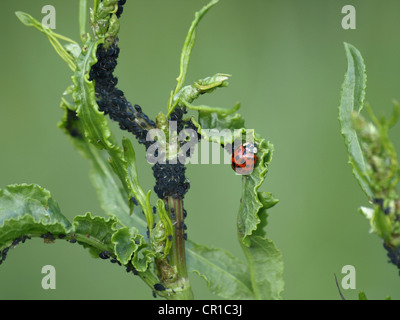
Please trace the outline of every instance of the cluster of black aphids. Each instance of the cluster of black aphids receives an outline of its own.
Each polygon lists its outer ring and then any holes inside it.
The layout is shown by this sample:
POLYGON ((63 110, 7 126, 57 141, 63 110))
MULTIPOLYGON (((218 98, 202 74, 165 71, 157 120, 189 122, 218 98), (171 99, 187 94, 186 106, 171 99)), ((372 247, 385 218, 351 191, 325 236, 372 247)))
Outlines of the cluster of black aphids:
MULTIPOLYGON (((112 120, 118 122, 121 129, 128 131, 134 134, 140 144, 144 144, 146 149, 155 142, 153 141, 146 141, 148 130, 155 128, 156 124, 144 113, 139 105, 132 105, 125 97, 123 92, 116 87, 118 80, 113 74, 114 70, 117 65, 117 60, 120 50, 118 46, 118 38, 107 50, 101 43, 98 47, 96 53, 97 59, 97 63, 93 65, 90 71, 90 80, 94 81, 95 87, 96 99, 99 109, 109 116, 112 120)), ((172 164, 155 164, 153 170, 156 181, 155 191, 160 199, 164 199, 169 196, 176 198, 182 199, 188 190, 190 185, 188 181, 185 177, 185 167, 182 163, 172 164)), ((183 115, 187 112, 185 107, 176 107, 170 116, 169 120, 176 121, 178 133, 184 128, 196 129, 191 121, 183 121, 183 115)), ((118 3, 117 17, 119 18, 122 13, 125 0, 120 0, 118 3)), ((71 133, 76 134, 75 130, 71 130, 71 133)))
POLYGON ((153 173, 156 180, 156 184, 154 188, 156 193, 160 199, 164 199, 169 196, 178 199, 182 199, 188 190, 190 186, 188 181, 185 176, 186 167, 182 164, 178 162, 179 163, 173 164, 168 163, 164 164, 155 163, 153 167, 153 173))
MULTIPOLYGON (((131 259, 126 265, 122 265, 111 252, 110 252, 106 250, 99 253, 99 257, 104 260, 106 260, 110 259, 110 262, 113 263, 117 264, 120 266, 125 266, 126 268, 126 272, 130 273, 131 271, 134 275, 138 275, 138 272, 132 264, 131 259)), ((167 289, 160 283, 156 283, 153 288, 157 291, 163 291, 167 289)), ((156 294, 154 290, 152 293, 154 298, 156 298, 156 294)))
MULTIPOLYGON (((123 266, 116 258, 112 253, 106 250, 105 251, 101 251, 99 254, 99 257, 104 260, 106 260, 110 259, 110 262, 114 264, 118 264, 119 266, 123 266)), ((131 259, 126 265, 124 265, 126 268, 126 272, 131 272, 135 275, 138 275, 138 271, 136 270, 132 264, 132 263, 131 259)), ((133 256, 132 257, 133 259, 133 256)))
POLYGON ((126 2, 126 0, 119 0, 118 3, 118 9, 116 13, 116 15, 119 19, 123 11, 123 6, 126 2))
MULTIPOLYGON (((46 233, 41 235, 40 238, 44 239, 45 243, 53 243, 56 239, 60 239, 62 240, 66 238, 68 236, 65 234, 58 234, 57 237, 53 234, 49 232, 46 233)), ((72 243, 76 243, 77 241, 74 235, 75 234, 70 234, 71 239, 67 239, 66 241, 72 243)))
MULTIPOLYGON (((153 174, 156 180, 156 184, 154 189, 159 198, 164 199, 169 196, 171 196, 176 199, 183 199, 190 187, 190 183, 185 174, 186 166, 179 161, 172 164, 167 161, 164 163, 156 163, 153 167, 153 174)), ((185 108, 176 107, 170 116, 170 121, 176 121, 177 125, 177 131, 178 133, 185 129, 192 129, 197 133, 197 129, 191 120, 183 121, 183 115, 187 112, 185 108)), ((186 154, 189 158, 191 150, 188 149, 186 154)), ((201 136, 198 133, 197 142, 201 136)))
MULTIPOLYGON (((165 210, 169 210, 171 214, 171 218, 173 222, 173 226, 175 226, 176 230, 180 230, 181 229, 185 231, 187 230, 187 225, 183 222, 185 221, 181 221, 179 225, 175 225, 179 222, 175 221, 176 217, 176 214, 174 208, 169 208, 167 204, 165 204, 165 210)), ((187 216, 187 212, 186 209, 183 209, 183 218, 184 220, 187 216)), ((187 240, 187 233, 184 233, 183 236, 184 240, 187 240)), ((170 241, 172 237, 172 236, 169 235, 168 237, 170 241)))
POLYGON ((67 109, 67 117, 66 121, 65 128, 68 132, 71 137, 75 138, 82 139, 82 134, 76 126, 76 124, 79 118, 77 117, 76 112, 69 109, 67 109))
MULTIPOLYGON (((384 247, 387 251, 387 256, 389 259, 388 263, 389 262, 393 264, 398 267, 399 270, 400 268, 400 248, 390 246, 385 243, 383 245, 384 247)), ((400 275, 400 270, 399 273, 400 275)))
MULTIPOLYGON (((117 60, 120 50, 118 46, 118 39, 107 49, 100 43, 96 51, 97 63, 93 65, 90 71, 90 80, 95 80, 95 88, 96 98, 99 109, 109 116, 112 120, 118 122, 121 129, 133 133, 141 144, 148 146, 151 142, 146 141, 147 132, 149 128, 154 128, 155 124, 142 110, 139 105, 132 106, 125 97, 123 92, 116 87, 118 80, 113 74, 114 70, 117 65, 117 60)), ((116 15, 119 18, 123 11, 123 6, 126 0, 119 0, 116 15)))
POLYGON ((6 260, 7 254, 10 248, 17 246, 20 243, 25 243, 26 240, 31 239, 31 237, 27 235, 24 235, 20 237, 13 240, 10 246, 6 247, 1 251, 0 252, 0 265, 6 260))
POLYGON ((6 260, 7 254, 10 247, 8 247, 4 248, 1 252, 0 250, 0 265, 6 260))
POLYGON ((182 131, 185 126, 185 124, 183 120, 182 119, 184 114, 188 113, 187 112, 186 108, 182 107, 176 107, 172 113, 170 115, 169 121, 175 121, 177 124, 177 128, 176 128, 178 133, 182 131))
POLYGON ((49 233, 44 234, 43 233, 40 237, 46 241, 44 242, 50 242, 55 241, 56 238, 55 237, 52 233, 48 232, 49 233))
POLYGON ((125 97, 123 91, 117 88, 118 79, 112 75, 117 64, 117 60, 119 53, 119 48, 117 44, 117 40, 106 50, 103 45, 99 45, 97 49, 97 63, 93 65, 90 71, 90 79, 95 81, 96 100, 100 110, 109 115, 112 120, 118 122, 121 129, 133 133, 136 137, 139 143, 143 144, 147 147, 153 142, 145 140, 149 129, 155 127, 155 123, 144 113, 139 105, 132 106, 125 97))
MULTIPOLYGON (((12 248, 16 246, 21 243, 25 243, 25 241, 31 239, 31 237, 27 235, 24 235, 20 237, 13 240, 10 246, 7 247, 0 251, 0 265, 6 260, 7 254, 10 248, 12 248)), ((48 233, 41 234, 39 237, 43 239, 45 243, 52 243, 57 239, 64 239, 68 236, 65 234, 59 234, 56 236, 50 232, 46 232, 48 233)), ((71 239, 65 241, 69 241, 71 243, 75 243, 78 241, 72 236, 71 239)))
MULTIPOLYGON (((132 106, 125 97, 123 91, 117 88, 118 78, 113 75, 114 70, 117 65, 117 61, 120 50, 118 46, 118 40, 117 38, 107 50, 101 43, 98 47, 96 53, 97 63, 93 65, 90 71, 90 80, 95 80, 95 88, 96 98, 99 109, 109 116, 112 120, 118 122, 121 129, 133 133, 136 137, 139 143, 146 145, 146 149, 152 142, 146 140, 148 129, 155 128, 155 123, 144 113, 139 105, 132 106)), ((126 0, 119 0, 116 15, 119 18, 123 11, 123 6, 126 0)))

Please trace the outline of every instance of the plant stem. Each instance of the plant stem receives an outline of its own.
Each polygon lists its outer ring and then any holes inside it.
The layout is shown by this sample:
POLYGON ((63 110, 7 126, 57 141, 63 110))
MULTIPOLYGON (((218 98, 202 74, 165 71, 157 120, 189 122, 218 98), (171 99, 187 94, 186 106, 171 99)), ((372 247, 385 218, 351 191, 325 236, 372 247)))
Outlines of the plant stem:
POLYGON ((83 44, 86 40, 86 35, 87 15, 87 0, 80 0, 79 3, 79 25, 80 37, 83 44))
POLYGON ((176 268, 177 277, 173 285, 175 294, 170 297, 170 299, 185 300, 193 299, 193 293, 190 286, 186 265, 185 242, 184 213, 183 199, 175 199, 171 196, 166 199, 168 207, 169 216, 172 222, 174 229, 172 240, 172 246, 169 255, 169 264, 174 268, 176 268))

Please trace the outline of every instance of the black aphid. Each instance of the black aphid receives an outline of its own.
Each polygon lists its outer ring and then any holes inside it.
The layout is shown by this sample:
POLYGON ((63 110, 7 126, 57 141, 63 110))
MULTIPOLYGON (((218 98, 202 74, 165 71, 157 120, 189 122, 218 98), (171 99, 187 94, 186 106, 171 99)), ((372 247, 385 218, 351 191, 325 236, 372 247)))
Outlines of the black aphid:
POLYGON ((9 251, 9 247, 5 247, 7 248, 4 248, 2 252, 0 250, 1 255, 0 256, 1 260, 0 258, 0 264, 4 261, 6 260, 8 249, 9 251))
POLYGON ((134 203, 134 205, 138 206, 139 204, 136 198, 134 197, 132 197, 131 200, 132 203, 134 203))
POLYGON ((99 257, 102 259, 109 259, 111 255, 112 254, 108 251, 106 250, 104 251, 103 251, 99 253, 99 257))
POLYGON ((375 204, 381 206, 383 205, 384 199, 380 198, 375 198, 372 200, 373 204, 375 204))
POLYGON ((26 235, 24 235, 24 237, 23 235, 21 239, 22 243, 25 243, 26 240, 30 240, 32 238, 30 236, 26 235))
POLYGON ((9 247, 5 247, 7 248, 4 248, 1 254, 3 260, 5 260, 5 258, 9 249, 9 247))
POLYGON ((154 289, 158 291, 163 291, 167 289, 160 283, 156 283, 155 285, 154 283, 154 289))
POLYGON ((132 267, 132 273, 137 276, 139 274, 136 268, 134 267, 132 267))
POLYGON ((52 233, 48 232, 46 233, 41 235, 40 237, 44 239, 45 240, 51 241, 55 240, 55 236, 52 233))
POLYGON ((133 270, 133 266, 131 264, 127 264, 126 268, 126 272, 128 272, 128 273, 132 271, 133 270))

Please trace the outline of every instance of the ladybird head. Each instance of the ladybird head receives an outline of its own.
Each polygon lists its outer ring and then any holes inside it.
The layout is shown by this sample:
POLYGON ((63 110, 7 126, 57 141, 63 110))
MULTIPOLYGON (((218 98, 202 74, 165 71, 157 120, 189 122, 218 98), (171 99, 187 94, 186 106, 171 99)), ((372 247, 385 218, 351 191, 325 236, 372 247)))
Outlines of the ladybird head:
POLYGON ((246 153, 251 153, 256 154, 258 152, 257 148, 255 144, 251 142, 247 142, 243 144, 243 148, 245 149, 246 153))

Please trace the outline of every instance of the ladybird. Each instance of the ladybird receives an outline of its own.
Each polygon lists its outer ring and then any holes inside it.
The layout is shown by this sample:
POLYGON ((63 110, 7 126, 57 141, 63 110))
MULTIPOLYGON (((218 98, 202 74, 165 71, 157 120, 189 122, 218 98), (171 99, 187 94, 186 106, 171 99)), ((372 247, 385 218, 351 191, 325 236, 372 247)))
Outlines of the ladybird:
POLYGON ((256 157, 257 149, 254 144, 250 143, 246 143, 241 145, 233 151, 232 156, 232 161, 231 165, 233 170, 240 175, 247 175, 251 174, 257 161, 257 155, 256 157))

